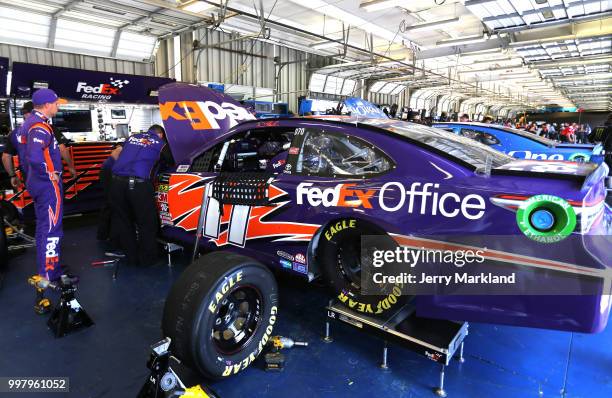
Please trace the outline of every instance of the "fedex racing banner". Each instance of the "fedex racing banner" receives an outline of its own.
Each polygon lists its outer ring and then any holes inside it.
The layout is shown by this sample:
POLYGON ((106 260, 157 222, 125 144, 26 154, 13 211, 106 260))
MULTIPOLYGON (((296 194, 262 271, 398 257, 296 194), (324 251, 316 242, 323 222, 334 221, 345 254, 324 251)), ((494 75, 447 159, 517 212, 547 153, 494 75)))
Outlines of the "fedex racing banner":
POLYGON ((93 101, 156 104, 158 100, 156 96, 151 96, 150 91, 157 91, 160 86, 174 81, 174 79, 146 76, 93 71, 71 68, 56 67, 18 62, 13 62, 11 88, 11 93, 20 97, 30 97, 35 90, 34 83, 48 84, 48 88, 52 89, 61 97, 72 100, 85 101, 93 101))

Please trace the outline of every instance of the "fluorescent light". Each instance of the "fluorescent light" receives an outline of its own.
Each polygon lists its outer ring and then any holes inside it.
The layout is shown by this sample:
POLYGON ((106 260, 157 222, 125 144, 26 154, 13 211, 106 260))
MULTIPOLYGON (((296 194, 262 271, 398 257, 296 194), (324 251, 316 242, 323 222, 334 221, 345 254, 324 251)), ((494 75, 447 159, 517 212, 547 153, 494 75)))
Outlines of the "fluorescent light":
POLYGON ((455 17, 450 19, 430 22, 421 23, 410 26, 405 29, 413 32, 434 29, 439 29, 443 27, 447 27, 455 24, 459 22, 459 17, 455 17))
POLYGON ((210 4, 203 1, 195 1, 181 7, 182 10, 191 12, 195 13, 199 13, 210 9, 215 7, 216 6, 210 4))
POLYGON ((374 0, 361 3, 359 7, 364 9, 368 12, 378 11, 386 9, 400 5, 404 1, 400 0, 374 0))
POLYGON ((310 44, 309 47, 313 48, 314 49, 325 49, 329 48, 338 47, 342 45, 341 43, 333 41, 322 41, 324 42, 319 42, 310 44))
POLYGON ((453 46, 458 45, 475 43, 485 41, 486 39, 484 36, 480 35, 476 36, 472 36, 460 38, 455 39, 443 40, 436 42, 437 46, 453 46))

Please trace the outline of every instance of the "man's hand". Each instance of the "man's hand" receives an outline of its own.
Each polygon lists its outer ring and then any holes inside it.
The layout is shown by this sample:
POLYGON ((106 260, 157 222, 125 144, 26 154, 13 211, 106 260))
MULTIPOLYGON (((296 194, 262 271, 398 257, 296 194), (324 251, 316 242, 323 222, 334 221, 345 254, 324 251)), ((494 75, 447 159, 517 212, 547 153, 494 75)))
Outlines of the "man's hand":
POLYGON ((14 189, 18 190, 21 184, 21 182, 18 176, 14 175, 15 176, 12 176, 10 180, 11 184, 12 185, 14 189))
POLYGON ((71 175, 71 179, 76 179, 77 177, 77 173, 75 168, 73 167, 68 167, 68 170, 71 175))

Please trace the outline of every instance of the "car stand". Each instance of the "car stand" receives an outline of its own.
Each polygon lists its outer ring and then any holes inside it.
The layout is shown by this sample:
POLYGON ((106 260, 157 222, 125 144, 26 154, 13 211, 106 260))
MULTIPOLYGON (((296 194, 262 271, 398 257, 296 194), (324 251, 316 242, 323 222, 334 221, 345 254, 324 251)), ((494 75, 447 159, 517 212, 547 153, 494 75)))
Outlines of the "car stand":
POLYGON ((393 343, 417 353, 441 365, 439 383, 434 392, 441 397, 447 397, 444 385, 446 367, 457 352, 460 364, 464 362, 463 351, 465 338, 468 334, 468 323, 444 320, 420 318, 416 316, 414 302, 407 303, 393 314, 385 318, 377 318, 353 311, 337 300, 331 300, 326 308, 327 316, 323 340, 328 343, 333 341, 330 334, 330 321, 336 321, 348 325, 370 335, 383 339, 384 343, 381 369, 388 370, 388 343, 393 343))
POLYGON ((147 365, 151 372, 149 376, 138 394, 136 398, 161 398, 178 397, 203 398, 218 398, 218 395, 206 387, 202 388, 198 383, 192 387, 187 388, 184 382, 184 378, 180 376, 184 373, 189 377, 188 372, 182 368, 179 360, 173 356, 170 350, 171 339, 167 337, 151 346, 151 353, 147 365))

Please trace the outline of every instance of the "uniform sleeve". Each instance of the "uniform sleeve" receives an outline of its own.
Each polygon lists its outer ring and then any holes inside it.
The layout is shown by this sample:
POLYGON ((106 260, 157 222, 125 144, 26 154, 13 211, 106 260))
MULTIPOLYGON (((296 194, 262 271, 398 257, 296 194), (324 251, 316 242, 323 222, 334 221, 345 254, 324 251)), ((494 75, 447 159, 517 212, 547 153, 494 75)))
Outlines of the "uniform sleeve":
POLYGON ((69 143, 70 141, 65 137, 63 133, 54 128, 53 131, 54 136, 58 143, 59 144, 63 144, 65 145, 69 143))
POLYGON ((26 152, 27 156, 26 156, 30 172, 42 177, 46 177, 49 171, 47 167, 45 156, 45 152, 51 143, 51 136, 49 132, 39 127, 36 127, 29 130, 28 135, 28 140, 26 152))
POLYGON ((16 138, 15 132, 12 132, 7 138, 6 143, 4 147, 3 153, 6 153, 11 155, 12 156, 16 156, 17 152, 16 147, 14 141, 16 138))

